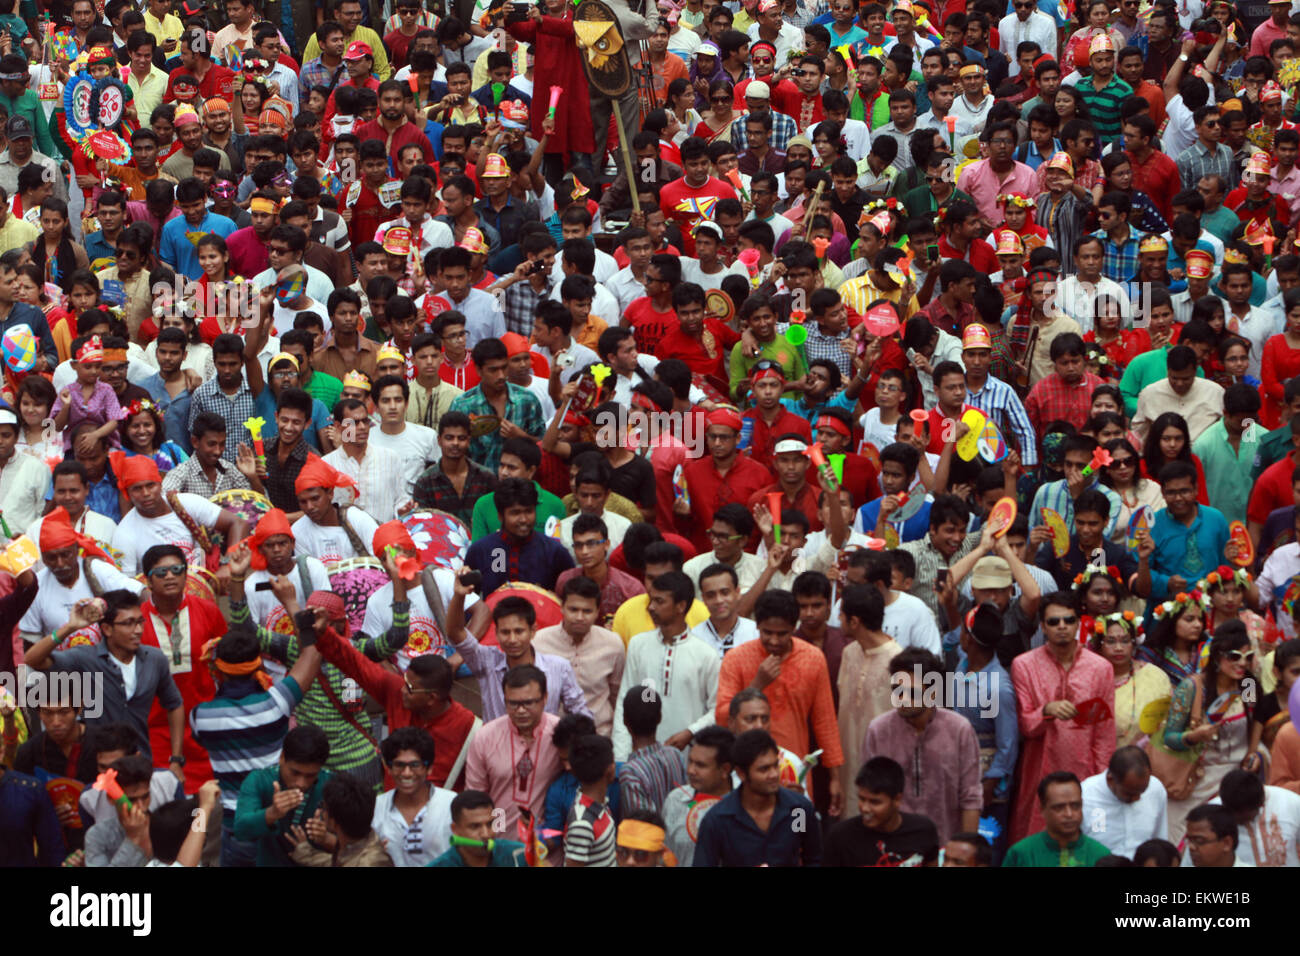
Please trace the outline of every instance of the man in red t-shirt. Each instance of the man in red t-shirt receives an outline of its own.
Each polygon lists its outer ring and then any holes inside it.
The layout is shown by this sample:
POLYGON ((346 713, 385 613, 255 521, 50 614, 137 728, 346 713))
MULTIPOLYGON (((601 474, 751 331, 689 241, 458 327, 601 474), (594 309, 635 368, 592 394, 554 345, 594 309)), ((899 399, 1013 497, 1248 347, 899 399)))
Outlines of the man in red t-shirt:
POLYGON ((709 175, 710 162, 705 141, 698 137, 690 137, 681 144, 682 165, 684 172, 682 178, 672 181, 662 188, 659 203, 665 217, 677 223, 681 232, 685 255, 695 255, 693 228, 701 220, 711 218, 716 201, 725 198, 737 198, 734 189, 728 184, 709 175))
POLYGON ((807 419, 788 411, 781 403, 781 398, 786 389, 786 380, 781 367, 774 362, 761 361, 755 365, 751 380, 751 391, 756 406, 745 412, 744 418, 753 421, 753 430, 748 449, 749 457, 769 470, 773 467, 774 448, 778 437, 787 433, 799 435, 807 444, 811 444, 811 430, 807 419))
POLYGON ((675 358, 684 362, 694 374, 715 378, 725 384, 729 378, 727 363, 732 347, 740 340, 740 335, 728 326, 712 316, 706 315, 704 289, 693 283, 686 283, 673 289, 672 300, 678 322, 678 327, 660 339, 652 352, 661 360, 675 358))
POLYGON ((342 218, 349 223, 351 242, 354 248, 374 239, 379 226, 401 216, 400 193, 401 182, 388 179, 388 156, 381 141, 367 140, 361 144, 359 152, 361 178, 350 184, 344 191, 340 211, 342 218))
POLYGON ((623 325, 632 329, 638 353, 656 354, 659 342, 679 327, 678 318, 673 308, 673 290, 679 286, 681 279, 681 267, 678 259, 665 253, 659 253, 652 256, 645 273, 645 286, 649 294, 632 301, 624 312, 623 325))
POLYGON ((432 163, 435 158, 433 149, 425 134, 406 117, 404 102, 403 84, 392 79, 378 86, 378 106, 379 114, 376 120, 360 124, 355 130, 358 140, 376 139, 385 143, 388 155, 395 159, 405 146, 413 144, 421 148, 424 163, 432 163))
POLYGON ((810 127, 822 121, 824 117, 821 86, 824 78, 824 68, 820 58, 815 56, 804 56, 793 71, 794 80, 784 79, 771 90, 771 101, 773 110, 794 118, 798 132, 802 134, 810 127))
MULTIPOLYGON (((351 86, 360 89, 371 89, 378 91, 380 84, 378 77, 374 75, 374 56, 371 48, 366 42, 354 41, 346 49, 343 59, 348 78, 338 86, 351 86)), ((332 138, 332 120, 336 112, 335 97, 337 86, 328 98, 322 124, 326 143, 332 138)))
POLYGON ((770 484, 774 479, 770 472, 738 449, 738 442, 742 424, 741 417, 732 409, 720 406, 706 416, 706 444, 709 454, 682 466, 689 498, 678 498, 673 506, 679 532, 689 537, 699 554, 712 549, 712 542, 708 535, 717 509, 728 503, 746 503, 753 494, 770 484))
MULTIPOLYGON (((214 97, 220 97, 229 101, 235 96, 234 85, 235 73, 228 68, 213 61, 206 34, 198 30, 188 30, 181 33, 180 44, 182 65, 171 71, 164 97, 164 102, 171 102, 174 98, 173 85, 176 77, 182 74, 192 75, 198 81, 200 98, 204 101, 214 97)), ((148 123, 148 117, 140 117, 142 123, 148 123)))

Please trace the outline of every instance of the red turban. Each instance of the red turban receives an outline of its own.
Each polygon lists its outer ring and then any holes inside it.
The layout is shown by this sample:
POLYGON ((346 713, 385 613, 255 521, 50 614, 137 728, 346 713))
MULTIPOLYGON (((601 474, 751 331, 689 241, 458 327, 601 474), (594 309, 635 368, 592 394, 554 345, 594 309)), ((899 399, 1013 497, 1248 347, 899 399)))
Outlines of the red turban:
POLYGON ((307 597, 306 606, 310 608, 321 608, 327 611, 331 625, 341 626, 341 636, 347 638, 350 634, 350 623, 344 601, 335 592, 318 590, 313 592, 307 597))
POLYGON ((161 483, 162 477, 153 458, 145 455, 137 455, 129 457, 122 451, 114 451, 109 453, 110 464, 118 479, 118 485, 123 494, 129 495, 129 489, 135 484, 152 482, 161 483))
POLYGON ((418 551, 405 525, 397 520, 393 520, 379 526, 373 537, 372 546, 372 551, 374 555, 382 560, 385 551, 389 546, 394 546, 401 550, 418 551))
POLYGON ((250 567, 255 570, 265 570, 267 566, 265 557, 259 549, 271 536, 284 535, 294 537, 285 512, 278 508, 272 508, 260 517, 253 534, 244 540, 248 543, 251 553, 250 567))
POLYGON ((76 532, 68 512, 62 507, 57 507, 42 520, 38 545, 41 552, 53 551, 75 546, 82 548, 86 555, 111 562, 112 560, 91 537, 76 532))
POLYGON ((343 487, 357 488, 356 482, 326 463, 321 458, 312 456, 303 467, 295 481, 295 494, 301 494, 311 488, 333 489, 343 487))
POLYGON ((706 427, 715 425, 727 427, 739 432, 742 427, 742 418, 734 409, 727 407, 718 407, 708 413, 706 417, 706 427))

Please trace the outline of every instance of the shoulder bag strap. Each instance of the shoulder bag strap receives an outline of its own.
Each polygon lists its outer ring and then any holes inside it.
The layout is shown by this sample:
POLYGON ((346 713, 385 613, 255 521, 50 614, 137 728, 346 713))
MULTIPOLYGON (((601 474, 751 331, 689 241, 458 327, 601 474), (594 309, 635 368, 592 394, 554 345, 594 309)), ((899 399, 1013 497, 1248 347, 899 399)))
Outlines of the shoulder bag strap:
POLYGON ((450 770, 444 786, 449 789, 453 788, 465 764, 470 746, 483 723, 481 717, 475 716, 470 730, 457 757, 450 770))

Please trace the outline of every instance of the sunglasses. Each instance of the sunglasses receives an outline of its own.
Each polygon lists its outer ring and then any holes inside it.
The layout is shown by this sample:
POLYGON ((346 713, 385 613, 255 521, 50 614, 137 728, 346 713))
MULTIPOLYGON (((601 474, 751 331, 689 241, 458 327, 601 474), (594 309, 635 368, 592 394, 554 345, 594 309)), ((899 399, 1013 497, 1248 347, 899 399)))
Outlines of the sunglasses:
POLYGON ((1125 467, 1134 467, 1136 459, 1129 457, 1125 458, 1113 458, 1110 464, 1112 468, 1125 467))
POLYGON ((1228 661, 1235 662, 1244 661, 1248 663, 1254 660, 1255 654, 1254 650, 1245 652, 1234 650, 1223 652, 1223 658, 1228 661))
POLYGON ((1070 616, 1052 617, 1045 618, 1045 624, 1050 627, 1054 627, 1066 625, 1071 626, 1077 623, 1078 619, 1077 615, 1068 615, 1070 616))
POLYGON ((188 568, 184 565, 170 566, 151 569, 148 573, 149 578, 162 578, 168 576, 183 577, 186 573, 188 568))

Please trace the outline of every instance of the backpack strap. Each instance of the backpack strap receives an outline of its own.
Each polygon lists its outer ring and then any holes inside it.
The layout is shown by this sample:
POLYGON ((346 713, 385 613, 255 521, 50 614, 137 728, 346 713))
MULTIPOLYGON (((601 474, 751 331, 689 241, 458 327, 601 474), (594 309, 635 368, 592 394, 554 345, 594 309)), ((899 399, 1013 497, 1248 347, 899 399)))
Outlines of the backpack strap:
POLYGON ((475 716, 470 730, 444 784, 446 788, 453 789, 466 762, 469 749, 471 744, 483 723, 481 717, 475 716))

